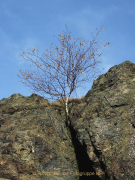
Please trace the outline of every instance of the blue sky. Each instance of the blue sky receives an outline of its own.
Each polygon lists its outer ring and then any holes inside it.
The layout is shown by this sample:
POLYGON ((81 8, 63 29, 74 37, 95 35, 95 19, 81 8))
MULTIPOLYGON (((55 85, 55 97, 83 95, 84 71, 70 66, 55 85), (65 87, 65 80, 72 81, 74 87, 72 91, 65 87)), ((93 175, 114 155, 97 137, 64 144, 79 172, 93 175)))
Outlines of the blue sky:
MULTIPOLYGON (((30 96, 32 93, 29 88, 19 81, 17 74, 19 74, 19 70, 27 70, 30 64, 26 61, 21 61, 19 55, 24 49, 36 47, 42 53, 48 48, 50 47, 51 42, 57 44, 57 39, 52 35, 56 36, 64 31, 66 23, 71 33, 71 38, 82 38, 86 40, 91 40, 91 32, 97 28, 99 28, 108 25, 106 29, 98 35, 102 40, 102 45, 110 41, 110 45, 105 48, 102 57, 102 62, 97 67, 100 71, 99 75, 106 73, 112 66, 117 65, 129 59, 133 63, 135 63, 135 14, 135 1, 133 0, 93 0, 28 0, 5 0, 0 0, 0 79, 1 83, 0 94, 0 99, 7 98, 13 94, 18 93, 22 94, 24 96, 30 96)), ((93 79, 90 83, 85 84, 86 89, 80 88, 76 89, 78 97, 85 95, 91 88, 93 83, 93 79)), ((75 92, 70 97, 76 97, 75 92)))

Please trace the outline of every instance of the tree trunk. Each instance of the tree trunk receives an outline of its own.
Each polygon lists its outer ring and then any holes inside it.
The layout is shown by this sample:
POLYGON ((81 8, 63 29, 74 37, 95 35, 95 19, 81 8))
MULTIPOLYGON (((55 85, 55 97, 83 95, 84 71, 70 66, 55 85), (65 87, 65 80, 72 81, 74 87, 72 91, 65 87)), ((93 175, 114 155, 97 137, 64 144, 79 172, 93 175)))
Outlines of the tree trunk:
POLYGON ((68 100, 71 94, 70 92, 68 96, 66 99, 66 117, 67 125, 69 128, 70 123, 68 110, 68 100))

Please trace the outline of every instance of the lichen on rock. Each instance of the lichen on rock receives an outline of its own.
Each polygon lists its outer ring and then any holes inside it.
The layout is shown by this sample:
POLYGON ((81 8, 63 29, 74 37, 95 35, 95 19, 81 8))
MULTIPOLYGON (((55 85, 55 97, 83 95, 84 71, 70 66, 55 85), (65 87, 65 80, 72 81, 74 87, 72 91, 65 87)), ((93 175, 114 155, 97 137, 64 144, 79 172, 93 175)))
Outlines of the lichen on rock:
POLYGON ((79 179, 79 176, 74 174, 70 174, 70 172, 78 172, 78 167, 74 151, 71 140, 68 135, 65 127, 64 122, 61 117, 52 106, 49 105, 48 101, 37 95, 33 94, 29 97, 25 97, 19 94, 15 94, 7 98, 1 100, 0 115, 0 172, 0 178, 3 178, 21 180, 31 179, 33 180, 46 179, 50 180, 60 178, 64 180, 67 179, 79 179))
POLYGON ((71 118, 74 122, 73 128, 75 128, 77 137, 79 137, 79 142, 83 141, 86 146, 86 151, 88 155, 90 160, 93 162, 93 166, 92 166, 101 179, 118 179, 116 180, 126 179, 130 180, 135 178, 135 168, 134 163, 135 157, 133 145, 130 145, 135 135, 135 97, 135 65, 129 61, 126 61, 121 64, 114 66, 105 74, 101 75, 97 80, 95 80, 91 90, 87 93, 84 100, 88 104, 80 111, 80 106, 76 105, 72 110, 71 114, 71 118), (79 112, 80 118, 78 118, 78 110, 79 112), (81 127, 81 123, 83 126, 81 127))

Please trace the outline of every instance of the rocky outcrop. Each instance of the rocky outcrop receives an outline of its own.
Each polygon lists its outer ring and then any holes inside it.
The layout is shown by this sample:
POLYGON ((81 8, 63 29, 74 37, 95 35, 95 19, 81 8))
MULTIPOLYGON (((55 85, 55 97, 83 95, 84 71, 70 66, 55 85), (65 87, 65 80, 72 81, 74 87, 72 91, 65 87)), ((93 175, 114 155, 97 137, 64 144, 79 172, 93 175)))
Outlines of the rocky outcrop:
MULTIPOLYGON (((88 162, 89 166, 91 162, 93 162, 92 167, 97 175, 102 179, 106 179, 129 180, 135 179, 135 64, 131 63, 129 60, 119 65, 113 66, 107 73, 102 75, 94 82, 91 90, 87 93, 83 102, 79 104, 74 106, 71 112, 72 126, 76 134, 78 142, 77 146, 83 145, 85 147, 83 150, 85 156, 87 155, 88 162)), ((84 163, 84 169, 88 169, 85 166, 85 161, 84 163)))
POLYGON ((64 122, 59 113, 55 109, 57 108, 49 106, 48 101, 41 97, 33 93, 30 97, 25 97, 19 94, 15 94, 6 99, 6 97, 0 101, 0 178, 6 179, 19 180, 44 180, 42 179, 51 180, 55 180, 57 179, 62 180, 69 179, 67 180, 79 179, 78 170, 78 166, 72 143, 64 122))
POLYGON ((71 124, 69 130, 66 125, 64 110, 61 106, 55 105, 51 105, 47 100, 40 96, 33 94, 29 97, 25 97, 19 94, 15 94, 0 101, 0 178, 4 180, 25 180, 29 179, 36 180, 40 179, 53 180, 75 179, 76 180, 96 179, 101 180, 130 180, 135 179, 135 94, 135 65, 129 61, 125 61, 122 64, 111 67, 107 73, 100 76, 94 82, 92 87, 83 99, 70 101, 69 105, 70 109, 70 116, 71 124))

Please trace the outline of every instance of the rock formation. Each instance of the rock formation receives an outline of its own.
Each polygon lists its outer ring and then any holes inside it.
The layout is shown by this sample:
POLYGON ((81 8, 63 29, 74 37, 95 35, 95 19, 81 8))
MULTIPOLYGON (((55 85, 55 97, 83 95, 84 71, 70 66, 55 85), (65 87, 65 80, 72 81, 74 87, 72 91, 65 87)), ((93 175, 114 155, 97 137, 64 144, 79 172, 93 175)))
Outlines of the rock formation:
POLYGON ((41 97, 33 93, 30 97, 25 97, 19 94, 14 94, 7 99, 5 98, 0 101, 0 178, 3 178, 15 180, 42 180, 44 179, 48 180, 59 179, 63 180, 68 179, 79 179, 79 176, 75 174, 78 170, 78 166, 71 139, 70 138, 65 127, 65 124, 59 113, 55 109, 55 108, 48 105, 48 101, 41 97))
POLYGON ((72 127, 75 131, 78 142, 85 147, 84 151, 86 152, 87 158, 89 162, 93 162, 92 168, 93 167, 97 175, 102 179, 104 174, 104 179, 108 179, 127 180, 135 179, 135 64, 131 63, 129 60, 119 65, 113 66, 107 73, 100 76, 94 83, 91 90, 86 94, 85 98, 83 103, 74 106, 71 113, 71 119, 73 120, 72 127))
POLYGON ((64 109, 60 106, 50 104, 47 100, 40 96, 33 94, 29 97, 25 97, 19 94, 14 94, 8 98, 3 98, 0 102, 0 180, 25 180, 29 179, 34 180, 67 180, 85 180, 89 179, 106 180, 130 180, 135 179, 135 65, 129 61, 126 61, 121 64, 111 67, 107 73, 100 76, 94 82, 91 90, 89 90, 85 97, 77 101, 73 101, 69 103, 71 124, 69 129, 66 127, 64 109))

